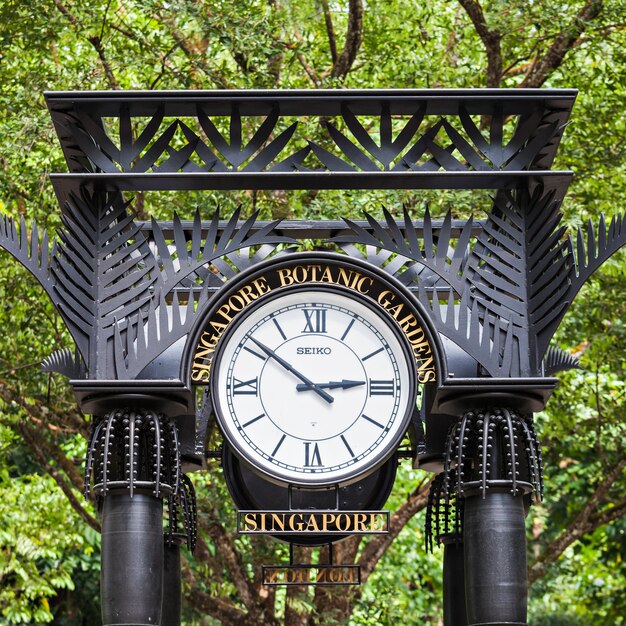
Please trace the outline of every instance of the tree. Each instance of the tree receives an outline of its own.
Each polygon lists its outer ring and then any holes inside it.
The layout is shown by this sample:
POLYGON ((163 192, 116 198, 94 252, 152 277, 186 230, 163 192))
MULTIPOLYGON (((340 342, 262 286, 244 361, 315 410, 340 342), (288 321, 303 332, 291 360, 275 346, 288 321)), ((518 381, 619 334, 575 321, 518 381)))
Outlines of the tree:
MULTIPOLYGON (((571 168, 579 175, 564 204, 568 224, 616 210, 626 187, 626 124, 623 114, 626 77, 624 1, 570 0, 559 3, 452 1, 314 0, 240 0, 233 2, 111 0, 91 3, 45 0, 37 5, 4 0, 0 4, 1 78, 0 111, 0 212, 14 216, 25 215, 53 231, 59 226, 59 213, 45 174, 66 169, 41 94, 46 89, 473 87, 580 87, 581 93, 558 157, 558 167, 571 168)), ((80 500, 82 461, 89 419, 79 413, 64 380, 38 371, 38 364, 59 345, 71 345, 58 317, 17 264, 6 262, 0 269, 3 300, 1 318, 10 331, 0 336, 0 476, 2 529, 26 526, 23 532, 0 534, 0 611, 8 624, 58 619, 90 620, 80 608, 95 601, 96 588, 77 583, 93 573, 98 521, 94 508, 80 500), (42 552, 27 543, 51 528, 64 528, 42 552), (38 515, 23 516, 25 497, 38 515), (48 585, 35 584, 42 574, 48 585)), ((557 337, 561 346, 581 355, 584 369, 562 376, 562 385, 545 413, 538 417, 545 455, 547 500, 529 516, 533 609, 545 616, 566 607, 590 624, 620 623, 625 610, 600 591, 608 586, 608 568, 622 569, 626 484, 623 442, 624 429, 624 269, 619 257, 589 283, 557 337), (556 585, 574 577, 579 587, 556 585)), ((419 514, 425 505, 429 477, 403 467, 392 501, 392 533, 366 542, 354 537, 338 545, 337 560, 362 563, 366 585, 349 593, 291 589, 277 594, 259 585, 259 563, 286 556, 280 546, 235 536, 230 505, 218 508, 214 502, 229 502, 218 466, 195 478, 200 496, 200 539, 195 558, 186 558, 184 569, 188 623, 352 623, 390 623, 409 613, 434 624, 439 613, 438 558, 422 552, 419 514)), ((357 217, 362 207, 406 205, 418 213, 427 200, 434 215, 452 206, 457 218, 472 210, 472 197, 447 193, 258 192, 254 194, 199 194, 190 198, 204 206, 259 208, 266 215, 304 217, 357 217)), ((172 204, 189 213, 188 198, 137 194, 133 205, 139 216, 169 215, 172 204)))

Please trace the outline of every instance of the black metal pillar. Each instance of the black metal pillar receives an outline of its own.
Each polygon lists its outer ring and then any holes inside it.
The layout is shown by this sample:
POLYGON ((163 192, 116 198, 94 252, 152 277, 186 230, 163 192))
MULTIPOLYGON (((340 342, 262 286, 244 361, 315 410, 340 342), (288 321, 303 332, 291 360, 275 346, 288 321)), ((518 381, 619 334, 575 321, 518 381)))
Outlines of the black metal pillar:
POLYGON ((457 535, 448 535, 440 538, 440 542, 444 544, 443 573, 443 616, 444 626, 467 626, 465 579, 464 551, 462 538, 457 535))
POLYGON ((86 465, 85 492, 87 496, 92 492, 102 499, 102 538, 101 597, 103 626, 153 626, 161 624, 164 561, 163 522, 163 497, 177 496, 180 480, 180 456, 176 425, 166 417, 148 410, 132 409, 117 409, 95 421, 90 440, 86 465))
MULTIPOLYGON (((491 408, 466 412, 449 433, 446 452, 444 476, 432 501, 447 503, 453 495, 461 511, 464 561, 463 567, 467 617, 467 626, 525 626, 527 622, 527 578, 524 495, 532 492, 537 499, 542 496, 541 462, 539 447, 530 416, 525 416, 507 408, 491 408)), ((451 553, 450 558, 459 557, 451 553)))
POLYGON ((161 624, 161 602, 163 567, 163 501, 150 494, 135 494, 131 497, 126 491, 108 494, 104 499, 102 515, 102 537, 101 592, 103 626, 124 625, 143 626, 161 624))
POLYGON ((479 494, 465 498, 464 533, 465 577, 465 588, 468 622, 469 626, 498 625, 525 625, 527 617, 527 594, 526 547, 523 495, 514 496, 509 492, 490 491, 484 498, 479 494))
POLYGON ((164 544, 163 561, 163 587, 161 619, 160 626, 180 626, 181 622, 182 590, 181 571, 181 563, 180 546, 178 542, 170 543, 166 541, 164 544))

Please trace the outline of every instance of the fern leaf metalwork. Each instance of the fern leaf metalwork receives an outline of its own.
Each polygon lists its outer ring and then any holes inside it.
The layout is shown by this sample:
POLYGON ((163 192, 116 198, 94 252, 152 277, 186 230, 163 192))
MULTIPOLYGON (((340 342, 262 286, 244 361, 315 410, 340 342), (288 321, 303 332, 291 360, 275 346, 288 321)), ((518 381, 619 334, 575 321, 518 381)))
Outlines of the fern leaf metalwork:
POLYGON ((465 277, 473 293, 473 297, 486 314, 502 319, 509 319, 513 327, 519 361, 519 376, 541 375, 541 359, 545 350, 541 342, 542 331, 552 323, 566 306, 562 299, 568 288, 569 261, 564 240, 565 226, 559 226, 561 215, 553 192, 545 192, 540 184, 531 193, 526 189, 500 192, 496 195, 492 209, 472 250, 465 272, 465 277))
POLYGON ((612 217, 607 230, 605 216, 601 215, 596 233, 593 223, 589 220, 585 229, 578 227, 574 244, 571 235, 568 242, 569 255, 572 260, 570 278, 571 282, 568 294, 570 302, 574 298, 586 280, 611 256, 626 244, 626 217, 623 213, 612 217))
MULTIPOLYGON (((417 282, 417 296, 429 313, 438 330, 461 346, 493 376, 507 376, 520 370, 514 361, 513 329, 508 312, 502 312, 501 316, 485 314, 485 309, 472 297, 466 271, 470 242, 474 229, 473 218, 468 219, 461 228, 456 239, 456 247, 452 246, 453 241, 451 212, 447 214, 443 222, 435 230, 430 214, 427 209, 423 224, 423 234, 420 238, 406 210, 404 214, 404 228, 398 225, 389 212, 384 210, 385 223, 380 223, 372 217, 366 214, 369 226, 368 230, 349 220, 345 220, 355 235, 343 235, 332 240, 340 243, 361 244, 377 249, 384 249, 396 255, 396 263, 388 262, 386 268, 393 268, 398 278, 406 284, 417 282), (426 268, 427 272, 420 272, 418 266, 426 268), (407 260, 416 262, 411 265, 407 260)), ((388 261, 385 256, 377 252, 378 265, 381 260, 388 261)), ((374 255, 367 254, 368 261, 374 255)))
MULTIPOLYGON (((326 127, 333 141, 349 161, 363 171, 390 170, 392 162, 396 159, 416 134, 424 118, 426 110, 426 105, 422 103, 408 120, 394 141, 392 134, 392 117, 390 111, 389 103, 382 103, 379 119, 379 144, 376 143, 368 131, 354 114, 347 103, 343 103, 341 109, 343 119, 351 132, 363 149, 358 147, 331 123, 327 123, 326 127), (376 161, 382 165, 377 165, 376 161)), ((337 158, 317 144, 311 142, 311 146, 318 157, 327 168, 333 170, 338 164, 341 169, 354 169, 345 162, 337 158)))
POLYGON ((118 379, 131 379, 137 377, 146 366, 165 350, 192 330, 195 319, 196 311, 201 311, 208 300, 208 290, 205 285, 197 298, 196 290, 192 288, 182 297, 175 291, 170 304, 161 291, 158 302, 155 298, 150 300, 146 313, 142 311, 128 319, 117 322, 114 326, 113 361, 111 376, 118 379))
POLYGON ((47 372, 57 372, 71 379, 79 379, 85 377, 86 372, 84 362, 79 352, 76 350, 65 348, 54 352, 43 361, 41 367, 42 371, 47 372))
POLYGON ((273 106, 270 112, 248 142, 244 143, 241 115, 238 103, 232 103, 229 140, 227 141, 201 106, 199 106, 197 112, 198 120, 203 130, 214 147, 231 166, 231 170, 239 170, 241 165, 256 154, 242 169, 243 171, 258 172, 264 170, 283 150, 293 135, 298 125, 296 121, 272 139, 270 138, 277 125, 279 118, 279 111, 277 106, 273 106))
POLYGON ((357 243, 388 251, 406 259, 410 259, 427 268, 459 294, 465 286, 462 277, 462 268, 467 259, 468 248, 474 225, 473 219, 469 218, 462 227, 457 237, 453 238, 451 213, 447 213, 443 222, 434 228, 428 207, 425 212, 423 224, 423 236, 419 236, 407 210, 403 212, 404 226, 399 226, 387 209, 383 209, 385 223, 380 222, 367 213, 364 213, 370 228, 367 230, 351 220, 343 219, 355 235, 340 235, 331 241, 338 243, 357 243), (456 246, 452 247, 452 240, 456 238, 456 246))
POLYGON ((578 358, 563 350, 550 346, 547 351, 544 358, 544 375, 551 376, 557 372, 572 369, 580 368, 580 363, 578 358))
POLYGON ((0 248, 4 249, 27 269, 38 281, 49 297, 53 298, 55 281, 50 269, 51 263, 57 252, 55 240, 50 246, 49 237, 45 229, 39 239, 39 231, 36 221, 33 221, 31 232, 29 236, 24 217, 21 217, 19 230, 16 226, 14 219, 5 215, 0 218, 0 248))
POLYGON ((239 208, 222 227, 217 211, 205 229, 197 210, 190 230, 184 228, 177 213, 171 225, 172 238, 167 238, 158 222, 152 219, 152 235, 156 253, 154 294, 147 305, 128 319, 120 315, 114 329, 113 361, 115 374, 118 378, 134 378, 157 356, 190 331, 196 318, 196 312, 201 311, 213 290, 241 271, 263 260, 275 251, 278 245, 298 244, 297 240, 274 233, 281 220, 270 222, 259 228, 255 227, 258 213, 241 222, 241 211, 239 208))
POLYGON ((55 304, 65 321, 86 364, 91 377, 106 378, 106 358, 115 320, 130 316, 149 303, 151 298, 151 289, 158 278, 153 256, 143 235, 134 221, 134 217, 119 194, 98 194, 73 197, 66 205, 62 218, 65 229, 59 233, 60 241, 52 269, 55 279, 55 304))
POLYGON ((215 212, 203 238, 203 227, 199 211, 196 211, 191 230, 185 230, 178 215, 174 213, 173 228, 173 243, 168 242, 158 222, 152 219, 152 234, 157 253, 160 270, 157 288, 166 295, 185 279, 207 266, 220 257, 228 257, 235 254, 238 250, 251 248, 257 246, 285 244, 298 244, 296 240, 273 233, 281 220, 271 222, 258 229, 254 228, 258 215, 258 211, 240 224, 241 207, 233 213, 220 233, 220 220, 219 211, 215 212))

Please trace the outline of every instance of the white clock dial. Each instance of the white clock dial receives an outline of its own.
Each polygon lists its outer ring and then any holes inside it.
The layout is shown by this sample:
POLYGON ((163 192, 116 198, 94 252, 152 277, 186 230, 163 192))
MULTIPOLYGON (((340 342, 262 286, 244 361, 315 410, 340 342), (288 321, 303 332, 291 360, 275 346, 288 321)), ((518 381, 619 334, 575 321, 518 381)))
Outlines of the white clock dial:
POLYGON ((298 289, 263 302, 242 319, 223 339, 213 366, 212 381, 213 400, 220 425, 228 441, 245 460, 274 479, 298 485, 319 485, 346 482, 376 467, 390 454, 404 434, 415 402, 414 365, 401 337, 385 314, 337 289, 298 289))

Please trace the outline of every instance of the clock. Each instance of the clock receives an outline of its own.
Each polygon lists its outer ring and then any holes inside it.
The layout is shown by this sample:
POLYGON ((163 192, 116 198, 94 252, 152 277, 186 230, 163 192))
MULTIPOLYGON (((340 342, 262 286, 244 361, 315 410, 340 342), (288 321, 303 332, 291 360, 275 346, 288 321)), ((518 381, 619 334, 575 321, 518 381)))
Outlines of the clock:
POLYGON ((374 471, 394 452, 407 429, 416 403, 416 365, 409 343, 397 324, 387 312, 353 291, 337 285, 312 284, 284 288, 259 298, 234 319, 220 339, 213 357, 210 382, 213 405, 218 423, 228 443, 239 458, 264 476, 279 483, 310 487, 348 484, 374 471))

